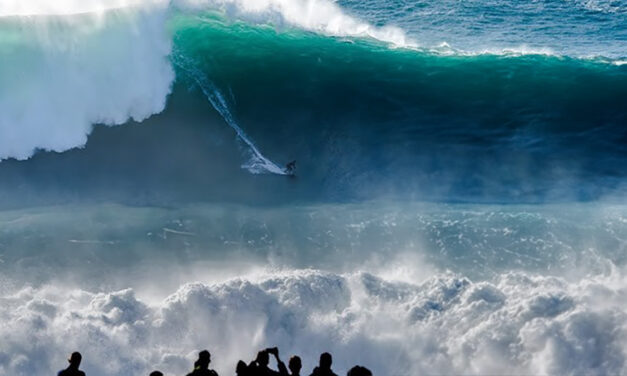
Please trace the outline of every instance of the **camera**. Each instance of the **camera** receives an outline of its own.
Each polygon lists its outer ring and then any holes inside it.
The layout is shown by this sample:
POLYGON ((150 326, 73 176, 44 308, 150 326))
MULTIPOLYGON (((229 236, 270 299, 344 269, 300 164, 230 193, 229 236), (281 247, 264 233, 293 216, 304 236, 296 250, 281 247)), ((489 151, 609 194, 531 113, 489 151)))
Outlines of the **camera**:
POLYGON ((278 356, 278 349, 277 347, 273 347, 271 348, 267 348, 266 351, 268 354, 272 354, 276 356, 278 356))

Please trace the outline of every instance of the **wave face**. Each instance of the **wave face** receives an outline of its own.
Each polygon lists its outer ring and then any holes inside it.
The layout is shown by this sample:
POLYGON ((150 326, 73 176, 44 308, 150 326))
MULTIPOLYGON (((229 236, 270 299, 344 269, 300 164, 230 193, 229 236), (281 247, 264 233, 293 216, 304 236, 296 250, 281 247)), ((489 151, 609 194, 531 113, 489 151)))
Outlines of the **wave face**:
POLYGON ((301 161, 308 179, 317 179, 318 186, 331 184, 329 195, 342 191, 353 197, 365 197, 389 193, 408 195, 419 192, 428 197, 438 197, 442 191, 450 191, 454 197, 480 199, 482 195, 531 201, 562 198, 583 199, 604 195, 598 187, 611 190, 623 185, 625 156, 624 150, 626 115, 621 99, 627 94, 627 76, 624 67, 601 61, 539 55, 445 55, 419 50, 394 49, 372 42, 338 40, 300 32, 276 33, 273 29, 253 27, 244 24, 224 25, 220 18, 208 17, 202 20, 183 18, 176 22, 176 59, 179 54, 190 57, 214 78, 217 85, 232 93, 233 108, 240 123, 248 125, 251 136, 269 153, 287 161, 292 154, 301 161))
POLYGON ((11 160, 0 163, 4 207, 20 201, 35 205, 94 199, 150 204, 202 200, 273 203, 285 200, 340 201, 392 197, 442 201, 535 202, 585 200, 624 197, 626 117, 622 99, 627 93, 627 72, 622 57, 608 52, 608 56, 555 55, 504 48, 496 53, 423 45, 415 35, 394 27, 372 26, 331 2, 241 1, 154 2, 129 4, 90 2, 61 11, 40 6, 5 10, 0 22, 4 31, 0 49, 6 63, 0 69, 0 159, 28 159, 38 150, 62 151, 85 146, 83 152, 41 155, 23 164, 11 160), (294 158, 299 162, 299 183, 255 178, 235 171, 239 165, 252 174, 284 174, 283 165, 294 158), (148 129, 101 130, 88 141, 93 124, 115 125, 142 121, 148 129), (184 179, 185 187, 162 183, 184 179), (11 189, 17 182, 24 188, 21 194, 11 189), (35 172, 55 169, 54 175, 35 172), (111 9, 95 12, 106 3, 111 9))

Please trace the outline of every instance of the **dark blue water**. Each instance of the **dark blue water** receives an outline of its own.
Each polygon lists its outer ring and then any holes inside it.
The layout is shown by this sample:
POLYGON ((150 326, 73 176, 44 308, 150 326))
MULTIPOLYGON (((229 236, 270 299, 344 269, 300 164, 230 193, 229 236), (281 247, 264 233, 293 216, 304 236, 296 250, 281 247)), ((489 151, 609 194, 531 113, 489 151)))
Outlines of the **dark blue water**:
POLYGON ((394 1, 382 3, 378 0, 355 1, 346 0, 339 3, 361 17, 380 25, 394 24, 403 28, 423 46, 431 48, 443 48, 443 44, 449 48, 470 53, 483 52, 497 52, 505 50, 524 52, 532 51, 571 56, 600 56, 624 59, 627 54, 625 44, 627 40, 627 1, 590 1, 581 0, 569 1, 520 1, 516 0, 496 1, 475 0, 460 2, 447 0, 435 2, 425 1, 394 1))

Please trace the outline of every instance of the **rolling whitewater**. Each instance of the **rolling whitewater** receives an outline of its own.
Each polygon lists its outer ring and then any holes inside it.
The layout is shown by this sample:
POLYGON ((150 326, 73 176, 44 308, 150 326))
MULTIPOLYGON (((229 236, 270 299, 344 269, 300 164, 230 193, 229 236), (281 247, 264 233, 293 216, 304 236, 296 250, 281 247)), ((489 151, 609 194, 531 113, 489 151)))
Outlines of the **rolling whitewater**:
POLYGON ((142 375, 158 368, 166 374, 187 374, 199 350, 209 348, 213 367, 221 374, 233 374, 236 360, 252 358, 258 349, 278 345, 283 355, 300 354, 307 375, 322 351, 332 352, 337 374, 359 363, 381 376, 448 374, 503 374, 618 375, 627 373, 627 109, 627 4, 623 1, 469 2, 280 0, 71 0, 55 4, 33 0, 0 3, 0 335, 0 375, 43 375, 58 372, 70 352, 80 350, 87 375, 142 375), (295 173, 286 165, 296 159, 295 173))

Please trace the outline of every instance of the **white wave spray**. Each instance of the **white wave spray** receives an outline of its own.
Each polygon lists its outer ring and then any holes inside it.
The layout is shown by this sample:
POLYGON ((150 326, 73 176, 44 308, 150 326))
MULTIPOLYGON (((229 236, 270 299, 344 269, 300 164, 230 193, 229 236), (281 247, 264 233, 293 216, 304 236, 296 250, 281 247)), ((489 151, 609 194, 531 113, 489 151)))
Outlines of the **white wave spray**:
POLYGON ((250 360, 258 349, 278 345, 285 359, 293 353, 303 356, 305 373, 310 371, 321 352, 331 351, 338 375, 356 364, 363 364, 381 376, 444 374, 555 375, 621 375, 627 373, 627 276, 624 256, 626 219, 624 206, 586 206, 528 207, 464 205, 384 206, 365 205, 265 208, 193 205, 183 210, 110 206, 32 209, 0 213, 0 375, 25 376, 53 374, 64 365, 67 354, 80 349, 84 356, 84 368, 90 376, 146 375, 155 368, 169 375, 186 374, 199 350, 207 348, 213 353, 213 365, 221 375, 232 375, 237 359, 250 360))
POLYGON ((342 275, 304 269, 251 278, 238 278, 215 284, 192 283, 184 285, 164 300, 151 303, 138 297, 131 289, 97 294, 75 289, 69 293, 53 287, 27 288, 1 298, 0 318, 4 324, 0 328, 0 375, 49 375, 63 366, 65 354, 80 348, 84 356, 84 368, 90 376, 122 376, 146 374, 156 368, 168 374, 183 374, 188 371, 198 350, 208 348, 213 353, 212 364, 221 374, 232 374, 238 358, 252 359, 257 349, 278 345, 284 357, 297 353, 304 359, 304 371, 309 372, 321 351, 334 353, 334 368, 339 375, 356 363, 366 365, 377 375, 391 376, 433 374, 507 374, 618 375, 627 373, 627 312, 623 303, 627 293, 624 275, 616 271, 608 276, 588 277, 576 282, 521 273, 505 273, 492 281, 475 283, 459 275, 442 274, 431 277, 421 284, 411 284, 382 279, 373 274, 359 272, 342 275))
POLYGON ((173 0, 176 5, 185 9, 221 9, 232 17, 244 19, 249 22, 263 24, 271 23, 277 26, 294 26, 306 30, 330 36, 345 37, 365 37, 374 39, 400 47, 417 47, 416 42, 409 38, 401 28, 391 26, 377 27, 347 13, 334 1, 324 0, 173 0))
POLYGON ((122 124, 131 119, 139 121, 163 110, 174 78, 174 72, 167 58, 171 48, 171 40, 164 27, 167 15, 167 8, 153 7, 96 14, 83 14, 70 17, 52 16, 12 17, 0 18, 0 120, 0 160, 8 158, 27 159, 38 149, 60 152, 85 145, 93 124, 100 123, 110 125, 122 124))

